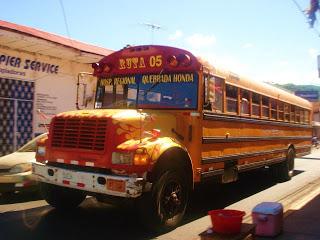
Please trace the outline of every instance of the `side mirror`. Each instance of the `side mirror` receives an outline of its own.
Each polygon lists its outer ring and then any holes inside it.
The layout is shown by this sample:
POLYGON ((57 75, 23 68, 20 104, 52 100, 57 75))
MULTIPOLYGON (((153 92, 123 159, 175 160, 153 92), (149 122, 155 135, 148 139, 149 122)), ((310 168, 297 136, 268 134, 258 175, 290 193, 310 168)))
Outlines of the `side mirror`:
POLYGON ((92 73, 84 72, 80 72, 79 74, 78 72, 77 84, 76 101, 76 109, 79 110, 80 110, 79 103, 79 98, 82 97, 82 106, 84 106, 86 107, 88 102, 86 98, 87 85, 88 84, 84 83, 84 78, 89 75, 91 76, 93 75, 92 73), (81 89, 80 91, 81 86, 83 87, 82 94, 81 93, 81 89))

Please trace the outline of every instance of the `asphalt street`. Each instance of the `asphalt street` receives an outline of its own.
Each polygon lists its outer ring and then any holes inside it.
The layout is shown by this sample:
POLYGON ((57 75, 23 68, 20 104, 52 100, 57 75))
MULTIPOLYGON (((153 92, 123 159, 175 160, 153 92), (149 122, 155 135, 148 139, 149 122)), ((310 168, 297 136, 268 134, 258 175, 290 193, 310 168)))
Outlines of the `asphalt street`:
POLYGON ((37 193, 19 193, 7 198, 0 197, 0 239, 6 240, 17 239, 78 239, 139 239, 192 240, 199 239, 198 234, 210 227, 210 220, 206 213, 211 209, 228 208, 245 210, 249 219, 252 208, 258 203, 265 201, 288 201, 306 186, 314 186, 313 184, 320 176, 320 151, 319 150, 303 158, 296 159, 295 175, 292 180, 284 183, 275 183, 268 171, 257 171, 241 175, 238 182, 224 185, 210 184, 201 185, 196 188, 192 196, 185 220, 181 226, 174 230, 163 235, 159 235, 149 232, 141 226, 134 208, 115 207, 110 205, 98 203, 94 198, 89 198, 77 209, 73 211, 60 212, 47 205, 37 193))

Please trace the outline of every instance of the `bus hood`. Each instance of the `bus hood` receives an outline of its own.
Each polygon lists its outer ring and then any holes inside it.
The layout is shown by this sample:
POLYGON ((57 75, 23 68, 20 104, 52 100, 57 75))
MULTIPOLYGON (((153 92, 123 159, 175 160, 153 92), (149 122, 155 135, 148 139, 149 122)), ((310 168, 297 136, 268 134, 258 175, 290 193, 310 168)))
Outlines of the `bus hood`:
POLYGON ((176 137, 173 133, 172 129, 176 129, 176 118, 173 113, 163 112, 149 110, 121 109, 96 109, 92 110, 83 110, 71 111, 58 114, 56 117, 69 118, 81 118, 104 119, 112 119, 112 124, 117 136, 125 134, 125 139, 137 139, 143 137, 144 133, 155 129, 161 130, 159 135, 169 137, 176 137))

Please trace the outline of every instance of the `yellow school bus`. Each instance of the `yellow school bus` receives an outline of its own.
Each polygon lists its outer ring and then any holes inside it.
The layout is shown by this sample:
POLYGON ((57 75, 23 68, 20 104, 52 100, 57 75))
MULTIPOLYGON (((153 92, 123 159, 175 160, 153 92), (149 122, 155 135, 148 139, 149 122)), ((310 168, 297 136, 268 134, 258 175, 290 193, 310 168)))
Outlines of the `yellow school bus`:
POLYGON ((47 202, 57 208, 70 208, 78 206, 88 194, 100 201, 118 202, 124 199, 137 202, 144 223, 156 229, 176 227, 181 221, 185 213, 189 195, 195 184, 211 179, 224 183, 236 181, 239 173, 268 166, 279 181, 289 180, 293 173, 295 156, 300 156, 310 153, 311 145, 311 105, 308 101, 271 86, 243 78, 231 72, 220 70, 198 58, 188 51, 171 47, 150 45, 124 48, 105 57, 98 63, 93 64, 93 75, 97 77, 95 110, 80 110, 61 113, 55 116, 51 122, 48 138, 39 142, 36 158, 37 162, 33 164, 33 171, 41 183, 41 191, 47 202))

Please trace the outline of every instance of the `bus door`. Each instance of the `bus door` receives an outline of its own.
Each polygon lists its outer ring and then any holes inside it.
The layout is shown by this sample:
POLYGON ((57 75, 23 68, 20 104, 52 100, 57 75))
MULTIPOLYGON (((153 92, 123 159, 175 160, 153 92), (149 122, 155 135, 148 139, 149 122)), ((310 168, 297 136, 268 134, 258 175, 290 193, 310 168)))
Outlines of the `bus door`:
POLYGON ((224 93, 225 85, 225 79, 215 75, 208 73, 204 75, 204 90, 203 111, 202 134, 202 167, 204 169, 211 169, 211 176, 215 176, 215 173, 223 174, 222 175, 221 181, 225 183, 235 181, 238 177, 236 167, 238 162, 237 159, 224 159, 220 157, 225 154, 224 150, 229 144, 223 140, 228 137, 229 132, 223 120, 220 120, 219 115, 224 114, 225 104, 225 97, 224 93))

